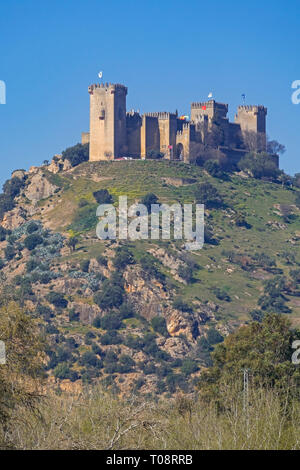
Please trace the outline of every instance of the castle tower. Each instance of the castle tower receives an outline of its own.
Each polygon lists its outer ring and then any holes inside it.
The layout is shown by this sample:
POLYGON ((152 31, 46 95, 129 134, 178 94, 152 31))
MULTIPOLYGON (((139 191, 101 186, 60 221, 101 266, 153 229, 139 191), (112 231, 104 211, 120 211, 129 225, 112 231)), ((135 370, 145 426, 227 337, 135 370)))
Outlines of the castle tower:
POLYGON ((90 161, 109 160, 120 157, 126 150, 126 102, 127 88, 119 84, 107 84, 96 84, 89 86, 88 90, 90 95, 90 161))
POLYGON ((264 151, 266 148, 266 121, 267 109, 263 106, 244 105, 238 107, 238 111, 235 117, 235 123, 239 124, 242 132, 244 135, 248 132, 257 134, 257 151, 264 151))
POLYGON ((219 103, 214 100, 211 100, 206 102, 195 102, 191 103, 191 122, 197 123, 205 117, 211 121, 218 121, 222 119, 226 118, 228 110, 228 104, 219 103))

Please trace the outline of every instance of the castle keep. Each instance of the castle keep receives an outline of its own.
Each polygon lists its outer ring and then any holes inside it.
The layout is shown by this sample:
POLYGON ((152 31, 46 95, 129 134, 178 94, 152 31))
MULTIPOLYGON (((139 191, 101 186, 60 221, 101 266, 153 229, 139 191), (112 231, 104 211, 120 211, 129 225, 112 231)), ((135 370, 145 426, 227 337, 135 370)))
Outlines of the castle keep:
POLYGON ((187 163, 193 162, 198 158, 227 158, 236 163, 248 151, 264 151, 266 147, 266 121, 267 109, 262 106, 239 106, 233 124, 227 117, 228 105, 211 100, 203 102, 192 102, 191 107, 190 118, 169 112, 157 112, 141 114, 133 110, 126 113, 126 104, 127 88, 120 84, 103 83, 90 85, 88 89, 90 96, 90 133, 82 133, 82 143, 90 143, 90 161, 111 160, 125 157, 140 158, 144 159, 161 153, 166 159, 181 160, 187 163))

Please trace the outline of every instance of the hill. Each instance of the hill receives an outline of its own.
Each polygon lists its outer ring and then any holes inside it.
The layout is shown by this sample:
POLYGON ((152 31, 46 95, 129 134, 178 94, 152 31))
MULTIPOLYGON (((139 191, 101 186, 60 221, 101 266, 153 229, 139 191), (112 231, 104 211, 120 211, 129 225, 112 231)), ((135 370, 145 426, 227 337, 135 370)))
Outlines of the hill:
POLYGON ((192 391, 202 369, 210 365, 210 353, 216 344, 240 325, 262 317, 266 311, 288 315, 295 327, 300 326, 300 270, 299 266, 300 212, 295 202, 300 190, 277 183, 250 178, 245 173, 234 173, 215 179, 199 166, 167 161, 133 161, 85 162, 73 168, 67 164, 58 170, 54 164, 16 171, 5 190, 11 199, 2 198, 3 213, 0 245, 2 298, 11 298, 21 304, 46 333, 48 362, 46 367, 50 381, 54 376, 62 388, 75 390, 85 384, 99 380, 106 386, 123 393, 135 390, 144 394, 173 393, 179 388, 186 392, 192 391), (223 201, 218 207, 208 208, 205 213, 206 243, 201 251, 186 252, 181 241, 100 241, 96 235, 96 201, 93 193, 106 188, 116 204, 119 195, 127 195, 130 204, 153 192, 161 203, 194 203, 197 188, 204 183, 211 183, 223 201), (69 243, 70 237, 76 238, 75 248, 69 243))

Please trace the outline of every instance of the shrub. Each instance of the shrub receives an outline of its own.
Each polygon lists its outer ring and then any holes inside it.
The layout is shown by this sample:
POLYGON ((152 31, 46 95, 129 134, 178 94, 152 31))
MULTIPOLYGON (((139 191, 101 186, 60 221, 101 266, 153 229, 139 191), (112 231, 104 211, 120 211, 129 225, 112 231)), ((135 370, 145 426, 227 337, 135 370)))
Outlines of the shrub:
POLYGON ((214 328, 210 328, 207 332, 207 341, 208 341, 210 345, 213 345, 222 342, 224 339, 222 335, 214 328))
POLYGON ((65 160, 65 159, 69 160, 69 161, 73 167, 78 165, 83 162, 88 161, 89 157, 89 144, 81 144, 79 143, 74 146, 68 148, 62 152, 62 159, 65 160))
POLYGON ((118 344, 122 343, 122 339, 121 337, 116 331, 112 330, 113 331, 109 331, 105 334, 100 337, 100 343, 103 345, 107 345, 118 344))
POLYGON ((4 241, 6 238, 7 233, 8 233, 6 229, 4 227, 0 226, 0 242, 4 241))
POLYGON ((109 193, 107 189, 100 189, 100 190, 93 192, 93 195, 96 200, 98 204, 111 204, 113 201, 111 194, 109 193))
POLYGON ((155 331, 165 337, 169 336, 168 330, 167 329, 166 322, 165 318, 164 318, 160 316, 157 316, 151 319, 151 324, 154 330, 155 331))
POLYGON ((24 185, 24 183, 20 178, 14 177, 11 179, 6 181, 3 186, 3 191, 5 195, 12 199, 17 196, 19 195, 21 189, 24 185))
POLYGON ((212 176, 218 178, 222 178, 224 175, 221 166, 217 160, 212 160, 208 159, 204 164, 204 169, 212 176))
POLYGON ((218 288, 214 288, 213 291, 216 297, 220 300, 224 301, 229 302, 231 301, 231 297, 228 294, 224 289, 220 288, 216 287, 218 288))
POLYGON ((119 329, 122 325, 122 320, 120 315, 116 313, 111 313, 106 315, 101 318, 101 327, 106 330, 114 330, 119 329))
POLYGON ((90 262, 90 260, 84 260, 82 261, 81 261, 80 265, 81 271, 85 272, 86 274, 89 270, 90 262))
POLYGON ((122 319, 125 319, 133 317, 135 313, 132 305, 128 303, 123 303, 120 308, 119 311, 120 315, 122 319))
POLYGON ((63 294, 58 292, 49 292, 46 297, 47 300, 56 307, 59 308, 66 308, 68 304, 68 300, 65 299, 63 294))
POLYGON ((99 255, 96 259, 99 265, 107 266, 107 258, 106 260, 105 256, 101 255, 99 255))
POLYGON ((208 183, 200 183, 197 187, 195 191, 195 198, 197 203, 201 203, 203 204, 208 208, 216 208, 222 206, 223 202, 222 198, 218 192, 218 190, 211 184, 207 182, 208 183))
POLYGON ((13 199, 5 194, 0 194, 0 219, 3 219, 4 214, 14 208, 14 203, 13 199))
POLYGON ((26 237, 24 241, 24 244, 27 249, 31 251, 35 249, 38 245, 43 243, 43 238, 39 235, 35 234, 31 234, 26 237))
POLYGON ((125 268, 128 264, 132 264, 134 261, 133 255, 132 254, 128 248, 129 247, 123 246, 125 247, 118 247, 116 251, 116 254, 114 260, 114 265, 116 268, 121 270, 125 268))
POLYGON ((61 363, 56 366, 53 372, 54 376, 57 378, 62 380, 67 379, 70 377, 70 369, 67 363, 61 363))
POLYGON ((158 151, 152 149, 152 150, 147 151, 147 158, 150 159, 155 159, 153 160, 162 159, 164 156, 164 154, 158 151))
POLYGON ((15 256, 16 255, 16 251, 14 247, 12 245, 8 244, 4 251, 4 254, 7 261, 8 261, 12 260, 15 256))
POLYGON ((178 269, 178 275, 184 280, 188 283, 189 283, 192 281, 193 277, 193 270, 188 266, 186 266, 180 265, 178 269))
POLYGON ((28 234, 32 234, 32 233, 37 231, 38 229, 39 231, 39 225, 34 222, 30 222, 30 223, 27 227, 27 232, 28 234))
POLYGON ((157 204, 158 200, 158 197, 153 193, 147 193, 141 200, 141 204, 144 204, 147 208, 148 212, 150 212, 151 208, 151 204, 157 204))
POLYGON ((70 322, 75 321, 79 321, 80 315, 79 313, 75 312, 74 308, 73 310, 72 308, 69 312, 69 320, 70 322))
POLYGON ((181 369, 182 373, 187 376, 190 375, 198 370, 198 366, 196 362, 193 360, 189 358, 185 359, 183 359, 181 369))
POLYGON ((105 309, 116 307, 118 307, 122 304, 123 300, 123 288, 118 285, 112 283, 108 280, 103 282, 102 290, 94 295, 94 301, 100 308, 105 309))
POLYGON ((240 170, 247 171, 251 173, 254 178, 260 179, 264 177, 268 177, 273 179, 278 177, 281 171, 278 169, 273 157, 265 153, 261 153, 257 154, 258 153, 251 152, 246 155, 239 161, 238 166, 240 170))
POLYGON ((185 303, 181 297, 176 297, 173 302, 173 306, 174 308, 183 312, 192 312, 192 309, 186 302, 185 303))

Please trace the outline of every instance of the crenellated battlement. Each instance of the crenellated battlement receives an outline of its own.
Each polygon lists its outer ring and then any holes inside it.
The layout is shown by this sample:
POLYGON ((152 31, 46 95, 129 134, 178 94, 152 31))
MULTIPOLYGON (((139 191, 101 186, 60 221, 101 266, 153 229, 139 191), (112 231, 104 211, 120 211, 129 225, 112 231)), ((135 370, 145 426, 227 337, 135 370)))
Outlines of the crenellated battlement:
POLYGON ((194 109, 202 109, 203 107, 210 108, 222 108, 227 110, 228 112, 228 104, 223 103, 219 103, 214 100, 208 100, 210 101, 200 102, 192 102, 191 104, 191 108, 194 109))
POLYGON ((93 84, 88 87, 88 91, 91 95, 96 90, 102 90, 109 91, 122 90, 127 93, 127 87, 121 84, 105 83, 95 83, 97 84, 93 84))
POLYGON ((157 118, 160 119, 164 119, 177 118, 177 113, 165 112, 147 112, 149 113, 144 113, 144 116, 149 117, 157 118))
POLYGON ((241 105, 239 106, 238 107, 238 113, 239 111, 243 112, 262 113, 267 114, 267 108, 262 105, 241 105))

